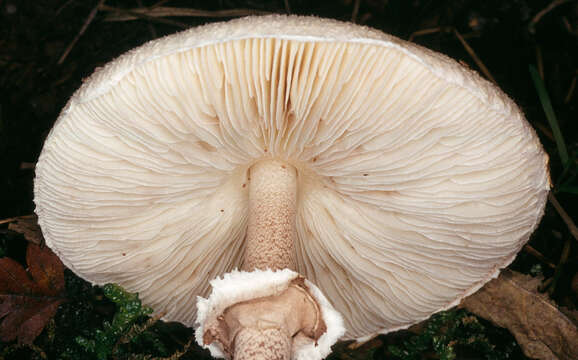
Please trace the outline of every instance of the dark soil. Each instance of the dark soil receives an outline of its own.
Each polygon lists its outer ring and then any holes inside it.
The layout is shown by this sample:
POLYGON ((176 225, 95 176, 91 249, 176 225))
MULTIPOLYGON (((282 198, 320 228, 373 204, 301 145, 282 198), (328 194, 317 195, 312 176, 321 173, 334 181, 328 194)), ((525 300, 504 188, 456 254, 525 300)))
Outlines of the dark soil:
MULTIPOLYGON (((465 38, 477 56, 489 70, 499 85, 524 111, 529 121, 537 130, 551 161, 551 173, 555 196, 572 219, 578 219, 578 184, 577 173, 578 133, 577 90, 578 60, 578 1, 564 1, 538 19, 534 17, 553 2, 549 0, 317 0, 264 1, 260 0, 168 0, 162 5, 210 10, 235 9, 250 9, 275 13, 286 13, 288 3, 291 13, 351 20, 353 14, 358 22, 407 39, 418 30, 435 29, 431 33, 413 38, 415 42, 459 60, 480 72, 480 68, 454 34, 454 28, 465 38), (535 66, 542 75, 571 159, 570 164, 562 164, 557 148, 529 72, 529 65, 535 66)), ((58 61, 78 33, 98 0, 0 0, 0 219, 30 214, 34 211, 32 188, 35 163, 42 147, 43 141, 69 96, 93 70, 128 50, 149 40, 181 30, 182 25, 190 27, 224 18, 170 17, 171 24, 152 19, 118 22, 105 21, 110 11, 99 11, 63 61, 58 61)), ((521 253, 513 265, 514 269, 527 273, 540 271, 547 278, 554 279, 549 290, 557 303, 576 309, 578 285, 578 247, 566 224, 549 204, 542 223, 529 244, 544 258, 527 251, 521 253), (563 255, 564 246, 571 248, 563 255)), ((356 353, 341 347, 333 356, 340 358, 382 358, 389 355, 386 344, 400 344, 411 335, 403 332, 378 339, 379 343, 356 353)), ((486 323, 488 338, 502 350, 510 346, 510 358, 523 358, 509 334, 486 323)), ((153 5, 160 0, 108 0, 105 5, 127 9, 153 5)), ((0 245, 10 247, 14 253, 22 252, 14 245, 5 245, 16 238, 0 226, 0 245)), ((463 358, 478 358, 483 356, 468 348, 457 352, 463 358)), ((440 356, 435 354, 424 354, 423 358, 440 356)))

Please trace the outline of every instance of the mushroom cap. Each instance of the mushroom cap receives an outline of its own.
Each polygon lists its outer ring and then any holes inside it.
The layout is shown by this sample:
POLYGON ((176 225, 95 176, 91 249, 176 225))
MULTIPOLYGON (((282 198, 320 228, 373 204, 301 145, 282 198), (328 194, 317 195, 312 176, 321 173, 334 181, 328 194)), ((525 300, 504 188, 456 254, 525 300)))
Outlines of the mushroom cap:
POLYGON ((36 168, 35 195, 36 211, 47 243, 76 274, 96 284, 115 282, 134 292, 167 319, 194 325, 196 296, 208 296, 209 280, 241 266, 248 209, 247 169, 263 158, 277 158, 295 166, 299 175, 297 213, 296 270, 319 287, 343 316, 349 340, 405 328, 457 303, 494 277, 510 263, 536 227, 542 215, 550 185, 546 156, 536 135, 517 106, 494 85, 445 56, 366 27, 311 17, 268 16, 247 18, 199 27, 148 43, 125 54, 94 73, 70 99, 47 138, 36 168))

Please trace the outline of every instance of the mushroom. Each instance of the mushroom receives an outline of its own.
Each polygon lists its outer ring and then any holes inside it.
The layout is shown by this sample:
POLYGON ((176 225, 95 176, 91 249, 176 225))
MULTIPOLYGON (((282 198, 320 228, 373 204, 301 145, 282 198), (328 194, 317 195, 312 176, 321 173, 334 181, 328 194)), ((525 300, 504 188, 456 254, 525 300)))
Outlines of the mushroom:
POLYGON ((150 42, 98 69, 70 99, 47 138, 36 168, 35 204, 46 242, 76 274, 96 284, 115 282, 136 293, 166 319, 197 327, 197 340, 216 356, 244 358, 323 358, 337 338, 361 340, 407 327, 451 307, 493 278, 512 261, 541 219, 549 187, 548 158, 519 108, 497 87, 443 55, 365 27, 311 17, 271 16, 246 18, 203 26, 150 42))

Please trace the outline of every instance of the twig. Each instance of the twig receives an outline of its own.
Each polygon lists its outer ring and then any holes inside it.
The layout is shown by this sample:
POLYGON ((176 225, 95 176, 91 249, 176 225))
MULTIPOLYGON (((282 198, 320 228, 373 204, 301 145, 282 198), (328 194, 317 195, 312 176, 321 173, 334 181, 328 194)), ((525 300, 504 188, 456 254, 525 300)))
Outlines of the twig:
POLYGON ((99 0, 96 6, 92 9, 80 30, 72 41, 65 50, 57 62, 58 65, 61 65, 64 61, 74 46, 87 29, 88 27, 94 19, 97 13, 99 8, 104 4, 105 0, 99 0))
POLYGON ((548 289, 548 293, 551 295, 554 294, 557 285, 563 270, 563 266, 567 261, 570 253, 571 243, 570 238, 567 238, 564 244, 558 265, 556 267, 552 282, 548 289))
MULTIPOLYGON (((187 353, 191 346, 194 338, 194 336, 192 336, 189 340, 183 347, 183 349, 177 351, 171 355, 167 357, 147 357, 144 359, 157 360, 176 360, 181 359, 182 356, 186 353, 187 353)), ((129 360, 138 360, 136 359, 142 360, 142 356, 136 354, 132 354, 128 359, 129 360)))
POLYGON ((151 6, 150 8, 155 8, 159 7, 163 5, 169 1, 171 0, 161 0, 151 6))
POLYGON ((555 139, 550 129, 544 125, 538 122, 532 122, 532 125, 536 128, 540 130, 544 135, 550 139, 550 140, 555 141, 555 139))
POLYGON ((544 81, 544 73, 543 62, 542 53, 541 49, 539 45, 536 45, 535 49, 536 53, 536 66, 541 79, 544 81))
POLYGON ((146 8, 123 9, 109 6, 101 6, 100 10, 111 12, 115 12, 116 14, 107 15, 104 20, 112 22, 117 21, 131 21, 140 18, 144 18, 148 19, 168 17, 212 17, 216 18, 221 17, 239 17, 253 15, 261 15, 272 14, 271 12, 251 9, 233 9, 212 11, 187 8, 165 7, 161 6, 146 8))
POLYGON ((373 338, 369 338, 371 339, 359 342, 355 341, 348 345, 347 344, 347 349, 352 350, 356 350, 361 347, 362 347, 367 343, 373 340, 373 338))
POLYGON ((138 335, 143 333, 163 317, 163 316, 167 314, 163 312, 154 316, 149 318, 144 324, 140 325, 133 325, 126 334, 122 335, 115 344, 114 348, 117 348, 121 344, 128 343, 132 339, 138 335))
POLYGON ((531 255, 535 257, 549 267, 555 270, 556 266, 555 264, 554 264, 549 260, 541 253, 530 245, 526 244, 523 249, 526 252, 531 255))
POLYGON ((576 85, 577 80, 578 70, 574 75, 569 87, 567 94, 564 99, 564 103, 567 104, 569 103, 573 96, 576 85))
POLYGON ((356 23, 357 18, 359 11, 361 0, 355 0, 353 6, 353 8, 351 18, 351 22, 356 23))
POLYGON ((469 45, 459 32, 454 27, 453 31, 455 35, 465 49, 472 58, 476 64, 480 69, 485 76, 491 81, 496 84, 497 83, 493 76, 492 76, 490 72, 474 51, 469 45))
POLYGON ((376 335, 371 338, 367 340, 359 342, 355 341, 348 345, 347 344, 347 349, 352 350, 356 350, 367 345, 368 348, 375 348, 379 347, 383 345, 383 343, 376 335))
POLYGON ((21 216, 9 218, 3 219, 0 220, 0 225, 3 224, 10 223, 21 220, 22 219, 29 219, 35 216, 33 215, 24 215, 26 216, 21 216))
POLYGON ((284 2, 285 10, 287 14, 291 14, 291 9, 290 5, 289 0, 284 0, 284 2))
POLYGON ((415 31, 409 36, 408 41, 413 41, 414 38, 422 36, 440 32, 444 30, 443 29, 442 27, 437 27, 433 28, 429 28, 415 31))
POLYGON ((549 277, 549 278, 544 279, 542 283, 537 287, 538 292, 542 293, 546 292, 552 283, 553 281, 553 277, 549 277))
POLYGON ((67 7, 73 2, 76 0, 68 0, 63 3, 55 12, 55 16, 57 16, 67 7))
MULTIPOLYGON (((119 18, 124 18, 129 20, 144 19, 152 22, 156 22, 165 24, 170 25, 184 29, 189 27, 187 24, 173 20, 165 19, 162 17, 155 17, 148 14, 155 11, 155 9, 137 9, 133 10, 113 7, 112 6, 102 5, 99 9, 104 11, 115 12, 119 18), (144 13, 148 11, 149 13, 144 13), (140 10, 142 11, 135 11, 140 10)), ((108 15, 103 21, 128 21, 126 20, 111 20, 109 19, 115 15, 108 15)))
POLYGON ((548 198, 550 202, 558 213, 567 226, 570 232, 574 238, 578 241, 578 229, 572 219, 563 208, 557 200, 555 196, 550 192, 548 196, 548 198))
POLYGON ((535 31, 535 26, 541 19, 544 16, 551 11, 556 7, 570 1, 571 0, 554 0, 547 6, 536 14, 532 19, 528 25, 528 31, 532 33, 536 32, 535 31))
POLYGON ((365 24, 373 17, 372 12, 366 12, 359 18, 358 23, 359 24, 365 24))
MULTIPOLYGON (((412 41, 416 38, 421 36, 428 35, 440 32, 451 32, 453 28, 444 26, 438 26, 440 27, 428 28, 415 31, 409 36, 408 41, 412 41)), ((480 33, 476 32, 468 32, 470 33, 461 34, 462 38, 465 39, 474 38, 474 37, 478 38, 480 37, 480 33)))
POLYGON ((571 24, 566 16, 564 16, 563 15, 562 20, 566 29, 570 34, 574 33, 573 28, 571 24))
MULTIPOLYGON (((153 39, 157 37, 156 29, 154 27, 152 23, 148 22, 147 25, 147 27, 153 39)), ((139 7, 143 7, 143 5, 142 0, 137 0, 137 5, 138 3, 139 7)))
POLYGON ((125 344, 129 342, 134 338, 139 335, 143 333, 153 325, 161 318, 166 314, 162 313, 148 319, 144 324, 140 325, 135 325, 137 324, 132 325, 130 329, 118 339, 114 345, 113 344, 112 354, 116 353, 118 348, 121 344, 125 344))
POLYGON ((183 349, 179 350, 178 350, 172 355, 170 357, 158 359, 161 360, 176 360, 181 358, 190 348, 192 344, 194 336, 189 339, 189 341, 184 345, 183 349))
POLYGON ((22 170, 31 170, 35 168, 36 164, 37 163, 31 162, 21 162, 20 165, 19 169, 22 170))

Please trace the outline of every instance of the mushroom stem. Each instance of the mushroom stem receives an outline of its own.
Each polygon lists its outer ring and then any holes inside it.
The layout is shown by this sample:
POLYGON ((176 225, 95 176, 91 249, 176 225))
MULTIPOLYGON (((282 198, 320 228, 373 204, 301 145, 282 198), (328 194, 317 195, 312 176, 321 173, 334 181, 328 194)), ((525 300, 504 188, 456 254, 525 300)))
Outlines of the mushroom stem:
MULTIPOLYGON (((294 269, 294 249, 297 183, 297 172, 294 167, 278 160, 271 159, 258 162, 250 168, 249 195, 249 215, 246 242, 246 249, 243 266, 244 270, 260 269, 264 270, 268 268, 275 270, 286 268, 294 269)), ((256 329, 244 326, 234 338, 234 356, 235 360, 254 359, 266 359, 287 360, 291 358, 292 337, 284 330, 285 322, 277 320, 271 328, 263 329, 256 329)))
MULTIPOLYGON (((316 341, 327 329, 321 314, 320 306, 310 292, 302 276, 291 281, 286 290, 275 295, 239 302, 229 307, 213 321, 207 323, 203 337, 203 344, 210 344, 216 341, 220 343, 225 354, 237 360, 291 360, 294 345, 300 346, 316 341)), ((293 166, 272 158, 255 163, 250 169, 249 182, 249 216, 243 269, 249 272, 269 269, 274 270, 291 269, 295 268, 294 243, 296 235, 297 170, 293 166)))
POLYGON ((277 270, 286 268, 295 269, 294 250, 297 186, 297 172, 294 167, 279 160, 270 159, 258 162, 250 168, 249 197, 249 215, 246 242, 246 248, 243 269, 249 271, 256 269, 268 269, 277 270))
POLYGON ((262 330, 251 328, 243 328, 237 335, 235 341, 235 360, 289 360, 292 346, 291 339, 282 329, 273 328, 262 330), (267 347, 262 345, 267 343, 267 347))

